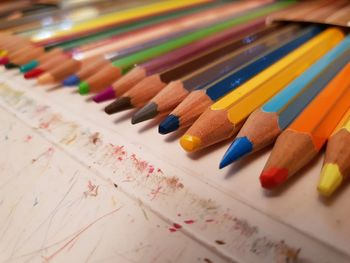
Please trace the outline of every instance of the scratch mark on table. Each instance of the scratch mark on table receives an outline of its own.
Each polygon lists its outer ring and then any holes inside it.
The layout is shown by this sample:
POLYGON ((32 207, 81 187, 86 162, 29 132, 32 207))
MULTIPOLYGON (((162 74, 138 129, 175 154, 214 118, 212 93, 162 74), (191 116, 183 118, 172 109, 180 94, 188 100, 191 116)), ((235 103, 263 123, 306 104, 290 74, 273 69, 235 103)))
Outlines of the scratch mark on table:
POLYGON ((80 236, 90 228, 98 222, 103 219, 113 214, 121 209, 121 207, 120 207, 116 209, 115 209, 110 212, 99 217, 80 230, 67 242, 64 244, 52 254, 50 256, 44 257, 42 258, 46 261, 44 262, 49 262, 54 258, 68 246, 72 243, 75 243, 80 236))

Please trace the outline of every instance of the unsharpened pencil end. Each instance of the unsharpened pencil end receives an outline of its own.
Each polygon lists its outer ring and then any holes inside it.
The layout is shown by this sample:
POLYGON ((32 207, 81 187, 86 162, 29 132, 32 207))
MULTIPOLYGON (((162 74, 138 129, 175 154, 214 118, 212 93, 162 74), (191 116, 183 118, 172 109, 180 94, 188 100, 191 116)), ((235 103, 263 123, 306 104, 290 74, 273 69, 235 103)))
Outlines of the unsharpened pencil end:
POLYGON ((119 98, 107 106, 106 105, 105 111, 107 114, 111 114, 126 110, 132 108, 131 102, 129 97, 121 97, 119 98))
POLYGON ((159 133, 162 134, 167 134, 176 130, 179 129, 179 118, 175 115, 170 114, 170 115, 165 118, 160 124, 158 128, 159 133))
POLYGON ((32 70, 38 66, 39 64, 40 63, 36 60, 33 60, 28 63, 21 66, 20 67, 20 71, 21 73, 25 73, 32 70))
POLYGON ((0 59, 0 65, 5 65, 9 63, 9 61, 8 57, 3 57, 1 58, 0 59))
POLYGON ((240 137, 235 139, 226 152, 223 157, 220 163, 219 168, 221 169, 225 167, 235 161, 236 161, 252 151, 253 147, 252 143, 250 141, 247 137, 240 137))
POLYGON ((40 76, 37 80, 38 83, 41 84, 45 85, 46 84, 50 84, 55 82, 55 80, 53 76, 49 73, 45 73, 41 75, 40 76))
POLYGON ((19 68, 19 66, 20 65, 10 62, 6 64, 5 63, 5 68, 8 69, 12 69, 19 68))
POLYGON ((288 170, 283 168, 276 168, 272 167, 274 168, 270 168, 262 172, 262 174, 260 176, 260 182, 262 187, 269 190, 277 187, 286 181, 288 177, 288 170))
POLYGON ((96 103, 100 103, 109 100, 114 99, 116 98, 114 89, 112 88, 114 87, 109 87, 107 88, 93 97, 92 100, 96 102, 96 103))
POLYGON ((194 151, 198 149, 202 143, 201 144, 201 139, 196 136, 188 135, 183 135, 180 140, 180 144, 183 149, 188 152, 190 152, 194 151))
POLYGON ((157 116, 158 115, 157 104, 153 102, 150 102, 147 104, 133 115, 131 120, 132 124, 134 124, 142 122, 153 118, 157 116))
POLYGON ((90 87, 88 83, 86 82, 80 82, 78 89, 79 93, 79 94, 84 95, 89 93, 90 89, 90 87))
POLYGON ((44 69, 43 71, 41 68, 36 68, 32 70, 25 73, 24 76, 25 79, 30 79, 38 77, 44 73, 44 69))
POLYGON ((71 75, 65 79, 63 80, 62 84, 66 87, 70 87, 78 85, 80 82, 80 78, 77 76, 73 74, 74 75, 71 75))
POLYGON ((322 169, 321 174, 321 178, 320 180, 317 188, 320 194, 327 197, 332 195, 336 189, 340 186, 343 180, 343 177, 339 169, 338 165, 334 164, 326 164, 322 169))

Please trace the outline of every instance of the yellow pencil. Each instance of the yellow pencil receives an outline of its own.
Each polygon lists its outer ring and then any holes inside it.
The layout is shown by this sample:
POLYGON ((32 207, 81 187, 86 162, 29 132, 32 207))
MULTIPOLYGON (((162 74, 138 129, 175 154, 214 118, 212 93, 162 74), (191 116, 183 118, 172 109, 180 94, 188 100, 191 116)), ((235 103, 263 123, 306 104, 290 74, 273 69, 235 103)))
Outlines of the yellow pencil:
POLYGON ((333 132, 328 140, 325 159, 321 174, 321 177, 318 185, 318 189, 319 193, 325 196, 330 196, 342 183, 342 181, 350 176, 350 109, 349 109, 333 132))
POLYGON ((344 38, 344 33, 340 30, 335 28, 331 28, 326 30, 265 70, 215 103, 205 112, 199 118, 180 140, 181 146, 187 151, 195 151, 229 138, 236 133, 250 113, 265 102, 303 72, 323 55, 338 43, 344 38))
POLYGON ((70 34, 101 27, 102 26, 106 26, 118 23, 125 21, 129 21, 141 17, 146 17, 153 14, 160 13, 170 10, 173 10, 185 7, 202 3, 208 2, 211 0, 188 0, 184 1, 172 0, 168 0, 147 5, 124 10, 104 15, 100 17, 96 18, 76 24, 67 29, 63 29, 52 32, 46 36, 40 35, 35 35, 30 39, 34 42, 41 41, 47 38, 51 38, 64 36, 70 34))

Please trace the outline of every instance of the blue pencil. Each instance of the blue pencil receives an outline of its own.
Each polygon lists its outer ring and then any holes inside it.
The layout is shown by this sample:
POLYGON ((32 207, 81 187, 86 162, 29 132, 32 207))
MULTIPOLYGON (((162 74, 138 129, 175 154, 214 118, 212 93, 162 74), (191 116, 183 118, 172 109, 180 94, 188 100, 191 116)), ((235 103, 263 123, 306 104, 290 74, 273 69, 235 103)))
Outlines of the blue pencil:
POLYGON ((294 37, 285 41, 275 48, 266 52, 252 61, 232 71, 228 72, 209 83, 202 83, 205 85, 198 85, 194 91, 190 93, 186 99, 176 107, 172 113, 159 125, 159 132, 162 134, 166 134, 181 128, 186 127, 191 125, 207 107, 220 98, 228 93, 276 62, 298 47, 312 38, 323 30, 319 27, 308 27, 300 32, 294 37))
POLYGON ((277 137, 303 110, 313 99, 336 75, 350 60, 350 36, 347 36, 344 40, 315 63, 299 77, 292 82, 260 108, 253 112, 247 120, 231 145, 225 154, 220 164, 220 169, 248 154, 263 148, 273 142, 277 137))

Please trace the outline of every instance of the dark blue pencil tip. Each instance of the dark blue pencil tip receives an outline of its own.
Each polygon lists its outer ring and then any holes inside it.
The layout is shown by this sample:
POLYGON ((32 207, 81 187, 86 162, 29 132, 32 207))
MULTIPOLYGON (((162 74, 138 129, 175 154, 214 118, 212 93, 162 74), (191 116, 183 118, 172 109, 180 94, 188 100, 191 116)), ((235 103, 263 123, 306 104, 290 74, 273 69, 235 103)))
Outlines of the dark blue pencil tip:
POLYGON ((226 152, 221 160, 219 168, 221 169, 244 156, 252 151, 253 147, 253 146, 250 140, 246 137, 240 137, 235 139, 226 152))
POLYGON ((179 118, 176 116, 171 114, 165 118, 160 124, 158 130, 160 134, 167 134, 176 130, 179 128, 179 118))
POLYGON ((66 78, 63 82, 63 85, 66 86, 70 87, 71 86, 77 86, 80 82, 80 78, 78 76, 74 75, 70 75, 70 76, 66 78))

